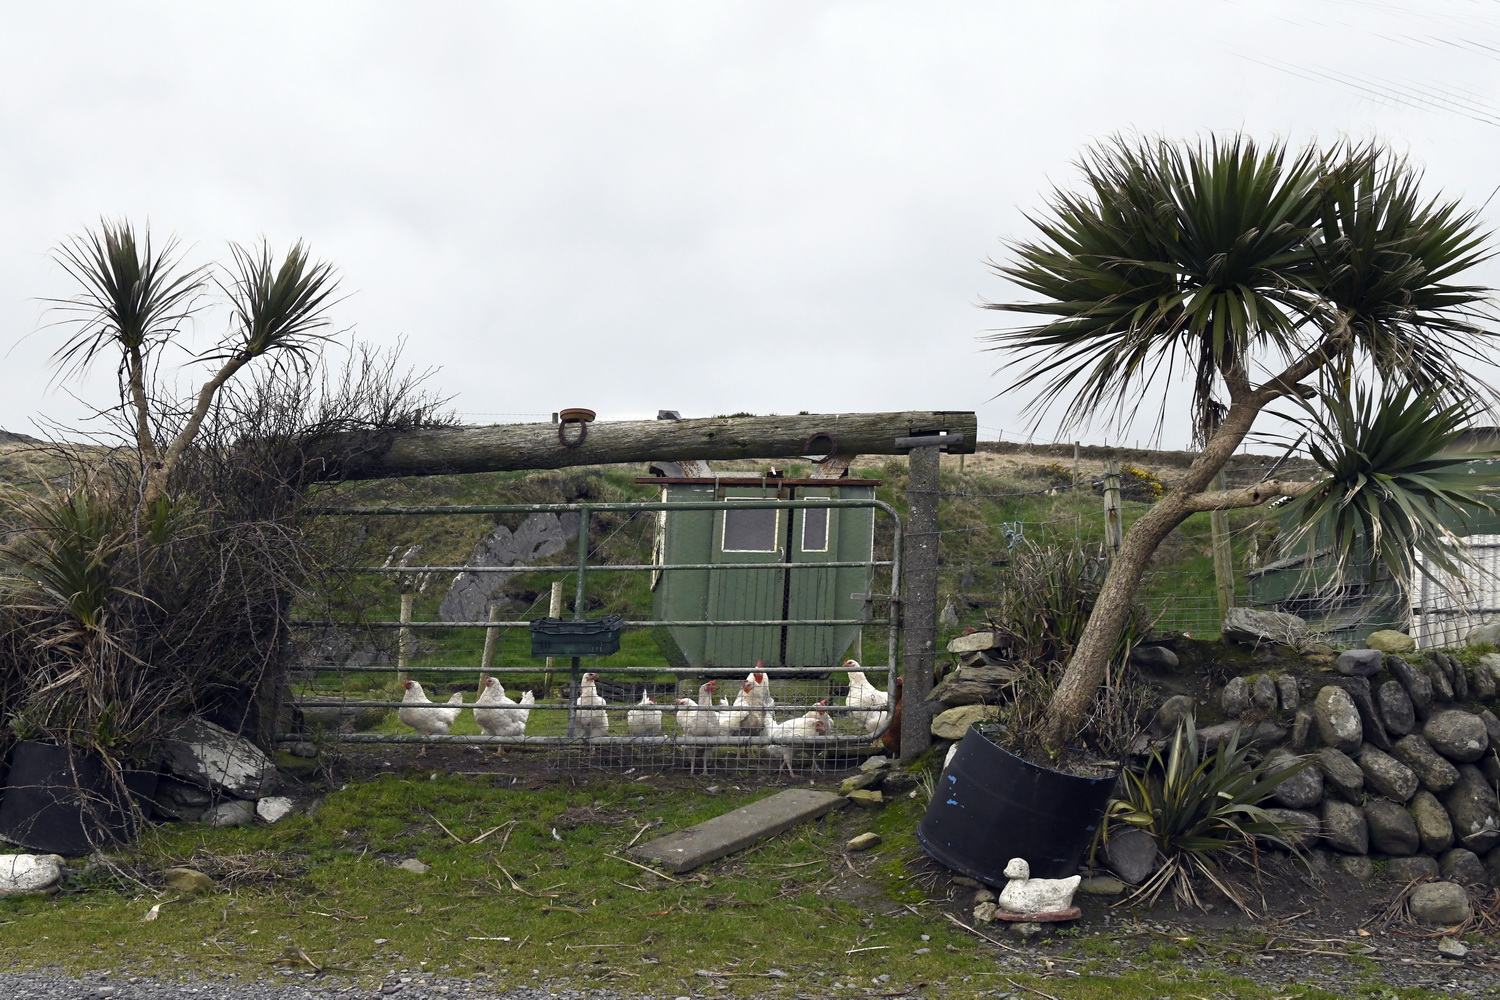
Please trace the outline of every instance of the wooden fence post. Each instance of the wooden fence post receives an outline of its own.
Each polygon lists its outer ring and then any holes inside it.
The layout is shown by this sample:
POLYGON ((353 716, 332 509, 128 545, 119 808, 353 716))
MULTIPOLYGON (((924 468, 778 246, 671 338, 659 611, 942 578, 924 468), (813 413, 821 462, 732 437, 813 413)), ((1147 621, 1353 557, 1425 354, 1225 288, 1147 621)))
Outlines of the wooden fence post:
POLYGON ((901 758, 906 761, 930 748, 932 705, 926 700, 932 691, 937 627, 937 579, 939 548, 938 519, 940 448, 935 445, 913 447, 909 451, 908 516, 903 538, 902 622, 903 630, 903 701, 901 735, 901 758))
MULTIPOLYGON (((1231 541, 1229 534, 1227 511, 1215 510, 1210 513, 1211 543, 1220 623, 1235 604, 1236 592, 1231 541)), ((1211 488, 1215 490, 1225 489, 1225 475, 1221 470, 1212 481, 1211 488)))
POLYGON ((1123 529, 1121 505, 1121 474, 1119 460, 1111 459, 1105 463, 1104 485, 1105 540, 1108 558, 1112 562, 1118 553, 1123 541, 1123 529))

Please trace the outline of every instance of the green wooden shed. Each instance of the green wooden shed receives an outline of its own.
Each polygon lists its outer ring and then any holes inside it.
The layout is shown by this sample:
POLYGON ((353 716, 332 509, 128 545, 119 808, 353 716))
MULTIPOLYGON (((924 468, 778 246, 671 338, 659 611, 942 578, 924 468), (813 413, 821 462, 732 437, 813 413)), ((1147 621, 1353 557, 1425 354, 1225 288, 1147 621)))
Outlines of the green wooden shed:
POLYGON ((799 620, 864 618, 872 582, 874 508, 736 508, 736 501, 763 500, 874 499, 878 480, 754 478, 652 478, 639 481, 661 486, 663 502, 710 501, 723 504, 712 509, 659 512, 654 550, 653 615, 658 621, 702 621, 706 624, 657 627, 654 634, 668 661, 678 669, 752 666, 758 661, 778 667, 838 669, 844 655, 860 637, 860 625, 799 625, 799 620), (783 619, 787 624, 747 626, 714 624, 727 621, 783 619))

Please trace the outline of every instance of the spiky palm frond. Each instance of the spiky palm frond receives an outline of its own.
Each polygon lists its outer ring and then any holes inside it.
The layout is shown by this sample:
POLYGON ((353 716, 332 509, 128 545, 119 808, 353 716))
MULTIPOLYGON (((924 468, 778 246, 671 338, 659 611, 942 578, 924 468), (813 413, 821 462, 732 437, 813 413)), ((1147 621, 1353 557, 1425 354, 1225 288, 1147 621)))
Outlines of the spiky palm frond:
POLYGON ((233 311, 237 339, 208 356, 207 360, 249 359, 280 353, 303 365, 320 342, 329 338, 316 332, 330 323, 326 310, 334 304, 339 279, 330 263, 311 260, 304 244, 298 240, 277 265, 266 242, 253 249, 232 244, 233 272, 228 281, 220 283, 233 311))
POLYGON ((120 352, 123 374, 126 351, 145 351, 176 334, 185 320, 192 314, 203 288, 204 271, 201 267, 183 270, 178 241, 170 239, 160 248, 153 247, 149 229, 138 235, 130 222, 101 220, 99 227, 69 239, 55 250, 54 258, 78 283, 82 291, 73 299, 49 300, 59 310, 77 314, 76 331, 52 356, 63 376, 82 374, 101 353, 120 352))
POLYGON ((1314 260, 1310 282, 1326 305, 1317 316, 1324 330, 1346 323, 1350 350, 1324 373, 1324 384, 1349 385, 1352 367, 1366 360, 1380 377, 1439 391, 1448 399, 1473 398, 1472 383, 1463 365, 1474 360, 1489 360, 1481 311, 1487 287, 1452 283, 1450 279, 1494 256, 1474 212, 1462 209, 1457 202, 1420 195, 1421 172, 1404 159, 1370 144, 1346 147, 1319 187, 1320 206, 1317 224, 1307 241, 1314 260))
POLYGON ((1463 525, 1471 515, 1500 506, 1500 473, 1483 461, 1497 456, 1456 447, 1475 414, 1472 404, 1444 401, 1440 389, 1419 390, 1404 385, 1383 392, 1356 387, 1349 394, 1327 394, 1318 406, 1308 405, 1309 452, 1326 477, 1319 488, 1287 504, 1282 517, 1291 528, 1291 545, 1306 537, 1331 544, 1335 568, 1330 580, 1340 580, 1361 544, 1404 586, 1410 583, 1418 552, 1447 573, 1458 574, 1463 558, 1450 525, 1463 525))
POLYGON ((1238 135, 1186 146, 1159 139, 1134 142, 1119 137, 1089 152, 1080 160, 1085 192, 1055 191, 1048 216, 1031 217, 1043 238, 1009 246, 1017 262, 993 268, 1041 300, 985 304, 989 308, 1049 317, 1043 324, 993 333, 994 349, 1017 352, 1005 366, 1025 368, 1028 380, 1043 380, 1033 408, 1044 409, 1070 395, 1069 409, 1073 419, 1111 408, 1129 419, 1144 384, 1163 373, 1192 372, 1200 425, 1212 424, 1214 380, 1223 370, 1242 364, 1265 339, 1291 353, 1306 341, 1303 326, 1311 301, 1305 287, 1309 265, 1305 234, 1315 218, 1324 158, 1312 149, 1290 156, 1282 143, 1263 146, 1238 135))
POLYGON ((1126 424, 1133 418, 1145 385, 1158 375, 1192 374, 1196 428, 1201 438, 1214 429, 1225 378, 1245 378, 1311 357, 1321 377, 1349 385, 1362 366, 1471 399, 1484 391, 1460 376, 1466 360, 1483 356, 1492 333, 1478 321, 1487 288, 1453 280, 1492 254, 1474 215, 1452 202, 1419 195, 1420 172, 1372 143, 1290 154, 1280 142, 1261 147, 1241 136, 1189 144, 1115 139, 1083 156, 1083 192, 1055 191, 1047 215, 1031 218, 1042 238, 1010 245, 1015 262, 993 267, 1038 300, 986 304, 988 308, 1046 317, 1046 322, 991 334, 994 349, 1013 353, 1004 367, 1024 372, 1019 384, 1038 385, 1030 413, 1066 401, 1071 424, 1102 414, 1126 424))

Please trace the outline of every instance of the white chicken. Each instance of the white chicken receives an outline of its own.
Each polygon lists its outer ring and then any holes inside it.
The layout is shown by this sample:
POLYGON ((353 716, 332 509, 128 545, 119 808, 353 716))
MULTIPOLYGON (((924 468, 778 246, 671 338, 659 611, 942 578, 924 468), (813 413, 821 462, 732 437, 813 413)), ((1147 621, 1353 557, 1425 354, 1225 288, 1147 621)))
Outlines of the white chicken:
POLYGON ((523 736, 529 712, 529 705, 534 704, 534 697, 529 691, 524 694, 520 703, 510 699, 498 678, 491 676, 484 676, 481 681, 480 693, 473 705, 475 721, 484 734, 496 737, 517 738, 523 736))
POLYGON ((887 704, 887 694, 872 685, 866 677, 859 662, 853 659, 846 659, 842 666, 848 672, 849 688, 845 704, 852 709, 859 708, 865 711, 850 711, 849 718, 872 736, 886 725, 887 713, 884 709, 887 704))
MULTIPOLYGON (((784 722, 771 721, 765 734, 774 742, 764 748, 768 755, 781 758, 787 771, 796 776, 792 764, 796 751, 795 743, 828 734, 829 728, 829 717, 826 711, 816 708, 801 716, 784 722)), ((827 701, 819 701, 817 705, 824 705, 827 701)))
MULTIPOLYGON (((718 714, 713 708, 713 694, 717 683, 710 679, 700 687, 698 701, 691 698, 677 698, 676 703, 679 707, 677 718, 678 727, 685 737, 711 738, 719 735, 720 725, 718 714)), ((712 747, 701 745, 690 745, 685 748, 690 761, 690 774, 695 773, 698 761, 702 760, 705 775, 712 751, 712 747)))
POLYGON ((401 683, 404 689, 403 706, 397 713, 399 721, 423 735, 431 736, 446 735, 462 710, 463 700, 461 692, 455 692, 445 705, 434 705, 427 697, 421 683, 409 678, 401 683))
POLYGON ((609 724, 608 713, 603 709, 607 701, 597 693, 596 683, 598 678, 597 673, 589 672, 582 675, 579 694, 576 700, 575 725, 574 735, 586 739, 605 736, 608 732, 609 724))
POLYGON ((639 736, 661 735, 662 730, 661 710, 649 707, 657 703, 643 688, 641 701, 626 714, 627 731, 630 735, 639 736))
POLYGON ((740 694, 735 701, 737 705, 743 703, 751 708, 737 722, 737 734, 756 736, 765 734, 769 724, 773 721, 769 711, 776 703, 770 692, 769 676, 764 671, 764 661, 757 661, 756 670, 747 675, 740 694))

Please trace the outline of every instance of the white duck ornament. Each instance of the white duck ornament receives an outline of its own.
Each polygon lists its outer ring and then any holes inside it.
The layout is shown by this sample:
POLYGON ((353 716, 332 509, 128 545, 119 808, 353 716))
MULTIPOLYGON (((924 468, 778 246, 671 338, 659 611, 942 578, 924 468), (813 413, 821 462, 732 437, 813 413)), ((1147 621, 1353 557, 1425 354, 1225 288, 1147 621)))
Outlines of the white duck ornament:
POLYGON ((1029 863, 1023 858, 1013 858, 1004 869, 1004 875, 1010 880, 998 895, 997 903, 1000 908, 1013 913, 1028 914, 1053 913, 1070 909, 1073 897, 1081 880, 1081 875, 1058 879, 1030 879, 1029 863))

